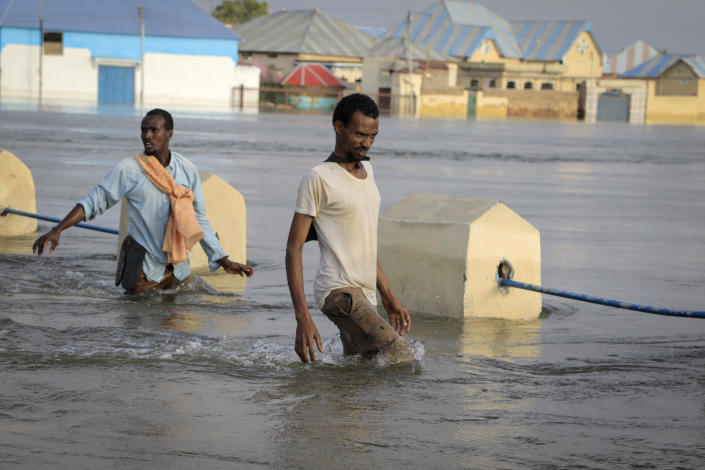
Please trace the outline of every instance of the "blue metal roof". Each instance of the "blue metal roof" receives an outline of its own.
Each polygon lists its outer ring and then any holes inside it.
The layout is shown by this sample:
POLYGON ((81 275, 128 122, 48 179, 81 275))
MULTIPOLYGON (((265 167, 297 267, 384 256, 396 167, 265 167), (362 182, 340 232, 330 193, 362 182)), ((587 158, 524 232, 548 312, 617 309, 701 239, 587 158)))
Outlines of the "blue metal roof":
MULTIPOLYGON (((481 44, 483 39, 493 39, 503 56, 513 58, 520 58, 523 54, 508 22, 480 4, 458 1, 444 0, 433 5, 421 14, 413 15, 411 19, 410 34, 411 39, 425 46, 429 44, 436 50, 453 56, 470 57, 481 44)), ((402 37, 406 34, 408 19, 394 29, 390 30, 388 37, 402 37)))
MULTIPOLYGON (((240 37, 214 18, 203 11, 188 0, 44 0, 43 7, 44 29, 47 30, 140 35, 140 25, 138 11, 138 4, 142 4, 145 27, 145 34, 149 36, 166 36, 186 38, 231 39, 236 40, 240 37)), ((39 0, 0 0, 0 27, 9 27, 39 29, 39 0)))
POLYGON ((659 54, 619 76, 621 78, 658 78, 667 70, 680 61, 687 64, 699 78, 705 78, 705 59, 699 56, 671 54, 659 54))
MULTIPOLYGON (((560 61, 572 46, 581 32, 585 31, 592 32, 592 28, 588 21, 512 21, 511 25, 523 52, 522 58, 530 60, 560 61)), ((593 39, 598 49, 598 54, 603 55, 593 33, 593 39)))

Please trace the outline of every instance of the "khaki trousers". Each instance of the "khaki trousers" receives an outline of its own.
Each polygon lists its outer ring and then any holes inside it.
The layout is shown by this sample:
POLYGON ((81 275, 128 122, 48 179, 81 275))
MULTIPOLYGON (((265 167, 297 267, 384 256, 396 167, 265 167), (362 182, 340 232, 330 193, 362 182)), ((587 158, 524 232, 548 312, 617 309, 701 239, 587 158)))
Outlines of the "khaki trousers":
POLYGON ((370 358, 397 341, 400 337, 389 324, 377 312, 376 307, 369 302, 360 288, 340 288, 330 292, 326 298, 322 311, 339 329, 345 355, 359 354, 366 358, 370 358))

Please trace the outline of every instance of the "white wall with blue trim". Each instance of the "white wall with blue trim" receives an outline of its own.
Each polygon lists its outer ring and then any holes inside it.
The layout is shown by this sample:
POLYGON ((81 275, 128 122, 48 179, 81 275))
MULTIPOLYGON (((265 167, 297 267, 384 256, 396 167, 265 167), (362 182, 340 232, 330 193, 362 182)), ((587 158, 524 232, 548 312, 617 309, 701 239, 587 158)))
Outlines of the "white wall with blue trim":
MULTIPOLYGON (((187 105, 191 106, 228 108, 232 105, 233 89, 239 89, 241 84, 248 88, 259 88, 259 71, 249 66, 237 67, 238 43, 236 39, 145 36, 145 64, 141 64, 140 37, 134 35, 63 31, 63 51, 61 55, 43 55, 42 99, 49 101, 78 101, 97 103, 100 97, 113 96, 132 97, 134 104, 139 104, 142 79, 142 65, 144 65, 144 106, 187 105), (105 93, 131 86, 131 93, 105 93), (127 82, 110 84, 104 80, 124 80, 130 78, 127 82), (133 76, 129 76, 118 68, 129 68, 133 76)), ((1 27, 0 32, 0 97, 33 99, 39 96, 40 31, 36 29, 1 27)), ((259 96, 251 93, 249 106, 259 96)))

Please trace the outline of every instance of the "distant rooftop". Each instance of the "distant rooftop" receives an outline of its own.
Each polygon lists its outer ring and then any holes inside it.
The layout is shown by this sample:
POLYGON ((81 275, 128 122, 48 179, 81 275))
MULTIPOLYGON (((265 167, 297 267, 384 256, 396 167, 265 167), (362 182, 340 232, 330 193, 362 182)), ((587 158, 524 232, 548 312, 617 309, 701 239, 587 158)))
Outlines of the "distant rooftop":
POLYGON ((311 10, 284 10, 254 19, 234 26, 233 30, 240 34, 242 38, 239 47, 241 51, 283 53, 299 53, 346 57, 364 57, 374 38, 339 20, 332 17, 317 9, 311 10))
POLYGON ((659 78, 664 72, 677 63, 681 61, 688 65, 699 78, 705 78, 705 60, 702 56, 692 55, 668 54, 659 54, 621 75, 620 78, 659 78))
MULTIPOLYGON (((206 13, 188 0, 44 0, 43 5, 43 27, 47 30, 140 35, 140 25, 137 6, 142 4, 146 35, 151 36, 163 36, 220 39, 240 39, 236 34, 210 15, 206 13)), ((34 29, 39 29, 39 0, 0 0, 0 27, 12 27, 34 29)))

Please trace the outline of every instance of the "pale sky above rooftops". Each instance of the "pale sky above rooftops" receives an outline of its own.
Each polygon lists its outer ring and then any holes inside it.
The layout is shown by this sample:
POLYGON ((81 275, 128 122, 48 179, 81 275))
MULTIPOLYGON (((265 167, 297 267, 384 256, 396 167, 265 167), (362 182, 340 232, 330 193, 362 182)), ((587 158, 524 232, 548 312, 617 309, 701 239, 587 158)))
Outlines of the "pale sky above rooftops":
MULTIPOLYGON (((665 49, 672 53, 705 54, 705 0, 486 0, 477 2, 510 21, 535 20, 588 20, 592 26, 598 41, 607 55, 612 55, 636 41, 642 39, 658 49, 665 49)), ((328 14, 355 26, 391 28, 402 22, 408 10, 419 14, 437 1, 431 0, 268 0, 270 14, 285 8, 291 10, 319 8, 328 14)), ((219 4, 221 0, 191 0, 206 10, 210 10, 219 4)))

